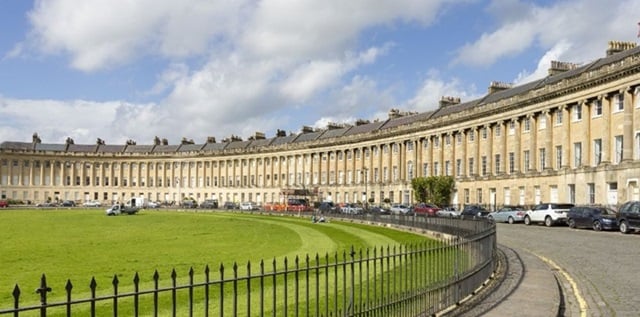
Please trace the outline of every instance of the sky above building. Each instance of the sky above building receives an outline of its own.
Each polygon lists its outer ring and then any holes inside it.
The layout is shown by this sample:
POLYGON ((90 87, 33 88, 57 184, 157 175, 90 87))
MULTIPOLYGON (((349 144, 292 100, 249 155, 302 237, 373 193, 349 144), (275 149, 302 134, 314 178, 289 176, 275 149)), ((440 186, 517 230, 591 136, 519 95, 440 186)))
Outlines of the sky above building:
POLYGON ((183 138, 203 144, 209 136, 220 140, 234 135, 246 139, 259 131, 272 138, 278 129, 297 134, 303 126, 323 128, 330 122, 352 124, 358 119, 385 120, 390 109, 423 112, 436 109, 442 96, 460 97, 463 102, 483 96, 492 80, 517 85, 546 76, 551 60, 583 64, 605 56, 608 40, 637 42, 640 1, 567 0, 563 1, 473 0, 274 0, 270 1, 162 0, 48 0, 44 1, 4 0, 0 2, 0 141, 28 141, 37 132, 44 143, 63 143, 69 136, 78 144, 94 144, 99 137, 108 144, 123 144, 128 140, 150 145, 156 136, 177 145, 183 138))

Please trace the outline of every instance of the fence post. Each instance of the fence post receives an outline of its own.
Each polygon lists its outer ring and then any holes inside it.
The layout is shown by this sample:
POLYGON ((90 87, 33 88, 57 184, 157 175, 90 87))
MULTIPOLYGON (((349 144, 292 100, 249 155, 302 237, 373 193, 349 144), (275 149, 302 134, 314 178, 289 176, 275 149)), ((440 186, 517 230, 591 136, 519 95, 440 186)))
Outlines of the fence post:
POLYGON ((44 273, 41 278, 41 283, 39 288, 34 291, 40 295, 41 313, 41 317, 46 317, 47 295, 47 293, 52 291, 51 287, 47 287, 46 277, 44 273))
POLYGON ((345 316, 349 316, 354 306, 354 300, 355 278, 355 255, 356 253, 354 249, 354 246, 352 244, 351 249, 351 250, 349 254, 351 263, 350 264, 351 275, 350 296, 350 301, 346 309, 345 310, 345 316))

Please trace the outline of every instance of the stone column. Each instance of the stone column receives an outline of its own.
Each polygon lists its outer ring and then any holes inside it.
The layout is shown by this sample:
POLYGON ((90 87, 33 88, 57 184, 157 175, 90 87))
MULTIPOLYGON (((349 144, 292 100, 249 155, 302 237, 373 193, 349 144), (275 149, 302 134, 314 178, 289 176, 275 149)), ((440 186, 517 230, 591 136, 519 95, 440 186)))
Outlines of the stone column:
POLYGON ((634 90, 632 87, 626 87, 625 89, 621 89, 620 92, 623 96, 623 104, 624 108, 623 119, 623 146, 622 161, 629 161, 633 160, 633 105, 632 101, 633 97, 632 94, 634 90))
POLYGON ((603 110, 603 114, 602 118, 604 123, 603 135, 602 139, 601 164, 611 163, 610 144, 615 140, 612 140, 610 132, 611 116, 611 101, 610 96, 606 95, 601 95, 598 97, 601 101, 603 110))
MULTIPOLYGON (((553 125, 551 112, 548 110, 544 110, 541 115, 544 116, 546 122, 545 131, 545 137, 544 144, 546 155, 545 159, 545 163, 546 169, 554 169, 551 163, 553 160, 554 149, 553 144, 553 125)), ((558 165, 557 169, 561 168, 558 165)))
MULTIPOLYGON (((538 147, 536 117, 530 113, 527 117, 529 121, 530 145, 529 149, 530 153, 530 165, 533 165, 535 171, 539 171, 538 164, 539 163, 537 159, 538 157, 538 147)), ((527 166, 524 168, 528 168, 531 166, 527 166)))
POLYGON ((521 144, 521 127, 519 118, 513 118, 512 121, 514 125, 514 137, 513 135, 514 145, 513 150, 514 156, 514 173, 521 173, 524 171, 521 167, 521 159, 523 150, 521 144))
POLYGON ((500 143, 501 149, 500 153, 501 157, 501 171, 499 171, 499 174, 504 174, 505 176, 508 172, 509 163, 508 150, 508 137, 507 139, 508 131, 508 127, 505 120, 500 120, 497 124, 500 128, 501 135, 500 136, 500 143))
MULTIPOLYGON (((569 106, 565 104, 558 107, 556 111, 561 114, 563 119, 561 128, 562 134, 562 143, 563 151, 562 156, 563 160, 561 168, 565 168, 571 166, 570 161, 570 153, 572 153, 570 135, 571 137, 571 120, 569 112, 569 106)), ((591 136, 587 135, 587 141, 588 145, 590 141, 590 137, 591 136)), ((590 116, 586 123, 588 128, 590 121, 590 116)), ((587 133, 589 133, 590 129, 587 129, 587 133)))

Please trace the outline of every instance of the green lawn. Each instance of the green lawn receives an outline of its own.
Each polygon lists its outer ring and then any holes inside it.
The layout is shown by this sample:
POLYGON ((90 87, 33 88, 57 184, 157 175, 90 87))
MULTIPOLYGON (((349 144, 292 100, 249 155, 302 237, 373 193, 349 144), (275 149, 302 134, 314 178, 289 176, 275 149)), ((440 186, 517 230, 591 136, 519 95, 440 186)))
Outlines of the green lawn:
POLYGON ((194 268, 196 277, 204 275, 205 266, 210 265, 212 279, 219 279, 219 267, 224 264, 226 277, 231 276, 231 268, 237 260, 241 276, 245 272, 247 263, 251 261, 253 274, 257 273, 260 260, 264 260, 270 271, 274 260, 281 266, 286 256, 292 268, 294 258, 300 255, 302 263, 308 254, 313 261, 317 253, 323 260, 328 253, 332 260, 337 252, 341 256, 353 246, 356 250, 414 243, 425 240, 424 236, 377 227, 338 222, 314 224, 307 218, 226 213, 184 213, 147 210, 133 216, 106 217, 102 209, 86 210, 28 210, 0 212, 0 274, 0 309, 10 307, 12 302, 11 292, 17 283, 23 291, 25 298, 37 298, 30 292, 38 287, 42 274, 46 274, 48 284, 53 288, 52 299, 64 295, 64 286, 68 278, 74 284, 74 298, 88 297, 90 278, 95 277, 99 290, 112 294, 111 282, 117 274, 121 291, 130 291, 134 274, 138 272, 142 281, 141 289, 151 288, 153 274, 157 270, 163 285, 170 285, 170 272, 175 269, 179 280, 187 280, 189 268, 194 268))

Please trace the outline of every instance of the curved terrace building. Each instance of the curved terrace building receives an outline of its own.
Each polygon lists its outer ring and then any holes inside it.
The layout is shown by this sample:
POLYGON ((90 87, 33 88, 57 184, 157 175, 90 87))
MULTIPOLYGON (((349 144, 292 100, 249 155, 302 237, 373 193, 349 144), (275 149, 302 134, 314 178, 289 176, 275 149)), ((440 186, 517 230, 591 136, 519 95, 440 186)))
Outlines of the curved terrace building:
POLYGON ((218 199, 221 204, 227 201, 281 202, 294 188, 314 194, 313 200, 332 200, 336 202, 354 202, 372 198, 376 204, 388 198, 392 202, 412 203, 411 178, 446 174, 455 177, 457 187, 452 204, 534 204, 538 202, 569 202, 581 204, 616 204, 640 197, 640 48, 634 43, 610 41, 605 57, 583 65, 552 61, 547 78, 517 86, 494 82, 482 98, 466 102, 454 97, 442 97, 437 110, 421 113, 404 113, 398 110, 390 110, 388 119, 371 122, 359 121, 352 125, 332 125, 320 130, 304 127, 299 133, 289 134, 280 131, 272 139, 259 132, 246 141, 234 136, 217 143, 213 137, 201 145, 184 139, 181 144, 171 145, 157 138, 151 145, 137 145, 133 140, 123 145, 106 144, 100 139, 94 144, 76 144, 69 138, 65 144, 44 144, 36 134, 31 142, 6 141, 0 144, 0 190, 4 198, 36 202, 54 199, 120 201, 133 197, 145 197, 151 200, 176 201, 188 196, 197 200, 218 199))

